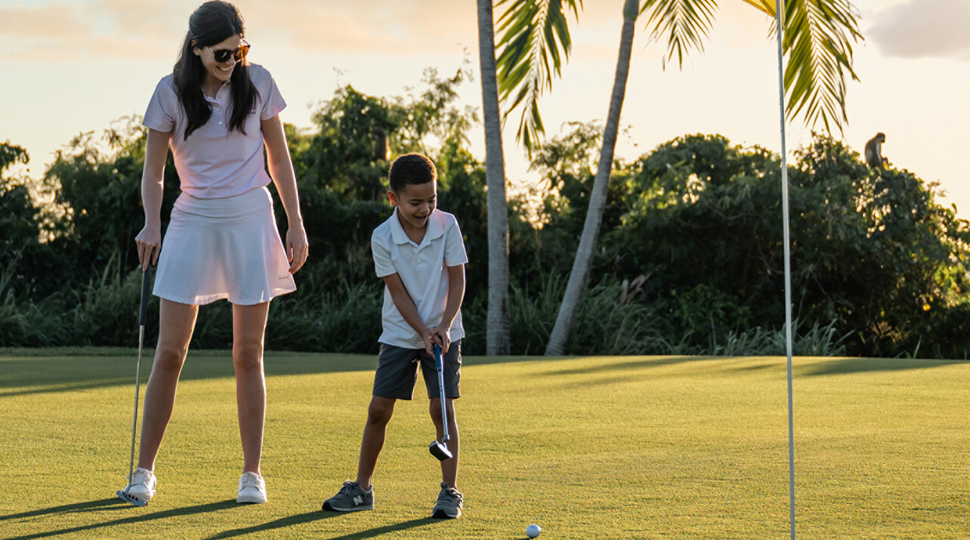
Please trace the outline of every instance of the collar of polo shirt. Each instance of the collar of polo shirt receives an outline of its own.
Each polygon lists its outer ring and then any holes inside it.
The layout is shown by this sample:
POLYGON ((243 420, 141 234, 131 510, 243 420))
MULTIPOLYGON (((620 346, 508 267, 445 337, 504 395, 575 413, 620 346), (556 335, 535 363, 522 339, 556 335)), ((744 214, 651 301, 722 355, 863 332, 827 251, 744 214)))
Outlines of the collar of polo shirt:
MULTIPOLYGON (((440 216, 440 211, 436 208, 429 217, 427 225, 427 230, 423 239, 419 247, 428 244, 433 240, 443 236, 445 229, 440 216)), ((398 209, 395 207, 391 224, 392 238, 396 244, 402 244, 413 243, 408 236, 400 222, 398 215, 398 209)))

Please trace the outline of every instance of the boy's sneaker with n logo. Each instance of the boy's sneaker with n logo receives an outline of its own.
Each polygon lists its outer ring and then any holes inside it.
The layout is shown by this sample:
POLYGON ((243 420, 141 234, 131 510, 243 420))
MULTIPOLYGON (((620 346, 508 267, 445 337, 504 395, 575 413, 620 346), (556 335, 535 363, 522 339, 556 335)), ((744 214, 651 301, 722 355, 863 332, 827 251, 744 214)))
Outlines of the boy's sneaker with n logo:
POLYGON ((323 504, 322 509, 327 511, 346 512, 369 510, 373 509, 374 503, 373 485, 368 492, 362 488, 354 481, 348 479, 343 485, 336 495, 326 500, 323 504))
POLYGON ((441 489, 437 502, 432 511, 432 517, 439 519, 455 519, 461 516, 463 505, 463 495, 454 488, 449 486, 446 482, 440 483, 441 489))

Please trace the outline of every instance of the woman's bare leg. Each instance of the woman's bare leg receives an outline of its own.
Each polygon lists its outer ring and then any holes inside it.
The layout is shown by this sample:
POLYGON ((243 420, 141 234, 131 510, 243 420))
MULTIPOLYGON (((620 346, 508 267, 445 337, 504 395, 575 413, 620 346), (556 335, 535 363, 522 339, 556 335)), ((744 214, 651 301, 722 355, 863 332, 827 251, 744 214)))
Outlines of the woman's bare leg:
POLYGON ((143 418, 138 466, 154 471, 156 457, 173 410, 179 376, 184 363, 193 332, 198 312, 198 306, 182 304, 163 299, 160 302, 160 315, 159 336, 152 368, 145 395, 143 418))
POLYGON ((253 305, 233 305, 233 359, 236 376, 236 390, 238 419, 244 459, 243 471, 260 474, 260 465, 265 418, 266 392, 263 359, 264 336, 268 313, 269 302, 253 305))

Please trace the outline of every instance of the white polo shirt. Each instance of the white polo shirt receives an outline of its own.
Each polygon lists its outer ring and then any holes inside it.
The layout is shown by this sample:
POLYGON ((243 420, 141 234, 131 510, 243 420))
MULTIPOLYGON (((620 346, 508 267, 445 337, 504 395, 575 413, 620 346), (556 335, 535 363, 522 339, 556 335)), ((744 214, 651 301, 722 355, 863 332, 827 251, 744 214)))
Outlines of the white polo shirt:
POLYGON ((270 73, 260 65, 249 63, 247 71, 258 93, 255 104, 244 124, 245 134, 237 130, 229 131, 232 108, 230 82, 224 83, 214 98, 204 96, 212 112, 207 123, 192 133, 186 141, 184 134, 188 119, 180 100, 171 73, 158 83, 142 122, 146 127, 164 132, 173 132, 170 142, 182 191, 197 198, 212 199, 233 197, 267 185, 272 181, 265 169, 263 136, 260 123, 277 115, 286 105, 270 73))
MULTIPOLYGON (((451 214, 435 209, 429 218, 425 235, 420 245, 411 241, 401 225, 396 207, 391 217, 375 229, 372 235, 371 244, 376 273, 381 278, 398 273, 417 310, 418 314, 430 329, 439 324, 446 308, 449 283, 447 268, 464 264, 468 262, 460 230, 456 218, 451 214)), ((385 285, 382 315, 383 331, 379 339, 380 343, 404 348, 424 349, 424 340, 406 321, 394 304, 389 290, 385 285)), ((450 340, 455 341, 464 337, 460 309, 449 331, 450 340)))

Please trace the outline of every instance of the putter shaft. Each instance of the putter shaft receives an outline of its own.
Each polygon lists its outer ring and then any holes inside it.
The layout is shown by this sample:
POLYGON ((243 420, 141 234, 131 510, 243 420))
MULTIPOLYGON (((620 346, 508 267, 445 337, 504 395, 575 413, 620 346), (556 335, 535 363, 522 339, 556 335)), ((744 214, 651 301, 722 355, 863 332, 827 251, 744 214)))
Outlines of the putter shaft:
POLYGON ((144 506, 148 502, 130 496, 129 492, 133 476, 135 444, 136 440, 140 382, 140 374, 146 322, 147 317, 148 299, 150 280, 149 269, 143 271, 140 303, 138 352, 136 368, 135 395, 132 430, 128 483, 124 489, 116 492, 117 496, 137 506, 144 506))
POLYGON ((454 456, 447 447, 446 443, 450 438, 448 430, 447 403, 444 386, 443 369, 443 360, 441 350, 436 343, 433 347, 435 359, 438 379, 443 428, 443 436, 440 442, 436 440, 430 444, 429 450, 435 457, 441 461, 450 459, 454 456))

